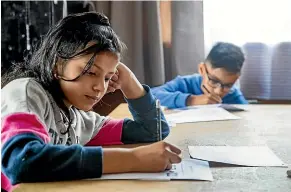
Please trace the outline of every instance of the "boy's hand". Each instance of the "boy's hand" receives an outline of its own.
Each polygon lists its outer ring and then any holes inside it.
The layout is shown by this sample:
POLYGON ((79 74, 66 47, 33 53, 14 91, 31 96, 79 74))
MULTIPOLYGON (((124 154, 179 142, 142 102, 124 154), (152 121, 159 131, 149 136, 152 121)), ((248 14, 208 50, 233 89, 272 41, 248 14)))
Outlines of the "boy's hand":
POLYGON ((149 145, 135 148, 134 147, 133 152, 134 158, 132 170, 134 172, 159 172, 167 170, 165 169, 170 169, 172 168, 172 164, 176 164, 181 162, 181 150, 175 146, 170 144, 163 141, 149 145))
POLYGON ((192 95, 188 97, 187 102, 187 106, 199 105, 216 104, 221 103, 222 101, 222 100, 219 96, 212 94, 206 94, 202 95, 192 95))

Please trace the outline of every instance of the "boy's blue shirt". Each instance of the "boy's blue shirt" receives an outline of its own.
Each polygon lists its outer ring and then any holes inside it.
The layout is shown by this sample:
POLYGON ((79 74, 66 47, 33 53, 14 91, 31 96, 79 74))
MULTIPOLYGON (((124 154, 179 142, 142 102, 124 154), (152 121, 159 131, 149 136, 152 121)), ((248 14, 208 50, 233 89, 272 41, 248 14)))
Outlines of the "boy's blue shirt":
MULTIPOLYGON (((158 87, 152 88, 152 92, 160 101, 162 103, 160 104, 169 108, 179 108, 186 107, 186 103, 187 99, 190 95, 202 95, 203 93, 202 88, 201 90, 202 76, 199 74, 192 74, 194 75, 179 76, 163 85, 162 85, 158 87)), ((242 93, 237 86, 233 86, 228 94, 222 98, 222 103, 227 104, 246 104, 248 103, 242 93)))

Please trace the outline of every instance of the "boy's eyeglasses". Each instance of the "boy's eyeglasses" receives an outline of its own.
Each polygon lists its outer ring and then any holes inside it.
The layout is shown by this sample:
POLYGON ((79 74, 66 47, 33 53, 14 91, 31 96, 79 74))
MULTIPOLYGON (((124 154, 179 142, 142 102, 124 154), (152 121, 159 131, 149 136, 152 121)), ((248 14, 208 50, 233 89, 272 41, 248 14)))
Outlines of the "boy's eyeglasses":
POLYGON ((233 86, 233 84, 224 84, 219 81, 214 79, 209 76, 209 73, 206 66, 205 65, 205 69, 208 80, 208 85, 213 88, 218 88, 218 87, 222 89, 224 91, 229 91, 233 86))

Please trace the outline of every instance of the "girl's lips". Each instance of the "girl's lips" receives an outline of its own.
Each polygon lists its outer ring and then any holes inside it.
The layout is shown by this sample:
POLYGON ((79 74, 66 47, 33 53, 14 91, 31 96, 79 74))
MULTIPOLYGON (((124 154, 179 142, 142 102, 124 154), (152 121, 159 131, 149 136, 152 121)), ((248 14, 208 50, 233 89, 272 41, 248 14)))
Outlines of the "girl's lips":
POLYGON ((95 102, 99 101, 99 97, 95 96, 93 96, 85 95, 87 98, 95 102))

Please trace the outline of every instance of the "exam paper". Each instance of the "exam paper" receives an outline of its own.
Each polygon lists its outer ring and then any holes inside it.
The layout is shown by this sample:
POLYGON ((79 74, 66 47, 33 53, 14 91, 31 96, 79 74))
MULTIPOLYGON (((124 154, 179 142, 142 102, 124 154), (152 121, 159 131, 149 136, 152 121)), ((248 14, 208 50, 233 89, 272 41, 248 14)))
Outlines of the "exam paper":
POLYGON ((209 167, 209 163, 206 161, 197 160, 193 159, 194 160, 183 160, 183 162, 179 164, 174 164, 171 170, 166 172, 168 178, 169 176, 171 180, 201 180, 212 181, 213 179, 212 174, 209 167))
POLYGON ((280 160, 267 146, 188 146, 191 158, 209 161, 213 162, 217 162, 235 165, 250 166, 260 167, 261 166, 271 166, 286 167, 287 165, 280 160))
POLYGON ((158 173, 132 173, 110 174, 105 174, 100 178, 97 179, 99 180, 162 180, 166 181, 173 180, 197 180, 212 181, 213 179, 212 174, 209 167, 209 163, 207 161, 203 161, 194 159, 189 159, 187 160, 183 160, 181 163, 177 164, 173 164, 173 165, 172 169, 164 172, 158 173))
POLYGON ((165 116, 168 122, 179 124, 180 123, 202 122, 209 121, 231 120, 240 119, 240 117, 234 115, 221 108, 210 107, 207 107, 203 108, 198 108, 186 110, 184 110, 180 112, 172 114, 166 115, 165 116))
POLYGON ((185 110, 201 108, 217 108, 219 107, 224 109, 230 112, 236 112, 243 111, 247 111, 246 106, 248 105, 240 105, 224 104, 210 104, 206 105, 203 105, 189 106, 181 108, 173 109, 177 111, 185 110), (238 107, 239 106, 241 107, 238 107))

